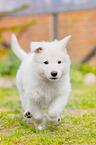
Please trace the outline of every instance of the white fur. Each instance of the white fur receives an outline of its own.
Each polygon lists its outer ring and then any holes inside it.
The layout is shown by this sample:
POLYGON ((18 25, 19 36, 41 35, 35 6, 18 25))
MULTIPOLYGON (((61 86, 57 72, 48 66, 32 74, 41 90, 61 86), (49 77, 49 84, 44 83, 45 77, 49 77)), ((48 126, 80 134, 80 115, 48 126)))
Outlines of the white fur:
POLYGON ((69 75, 70 67, 70 59, 68 55, 65 46, 66 48, 67 43, 71 37, 70 35, 66 37, 62 40, 58 41, 56 40, 52 42, 32 42, 31 45, 31 53, 27 54, 23 51, 21 49, 15 36, 13 34, 12 36, 12 49, 17 56, 22 60, 23 60, 19 69, 17 73, 16 81, 17 85, 21 98, 22 105, 25 111, 25 113, 30 112, 32 116, 34 123, 34 125, 40 129, 42 129, 42 128, 44 124, 44 120, 42 108, 44 104, 45 105, 48 106, 47 116, 49 121, 52 122, 56 122, 62 111, 67 103, 68 97, 71 89, 70 84, 70 79, 69 75), (53 79, 51 73, 53 71, 57 71, 58 73, 56 77, 58 79, 53 79), (36 52, 36 51, 39 47, 42 48, 41 52, 37 53, 36 52), (45 60, 49 62, 49 64, 44 64, 45 60), (58 64, 58 61, 62 61, 62 63, 58 64))
POLYGON ((17 40, 16 36, 13 34, 12 33, 11 42, 11 47, 13 51, 20 60, 23 61, 23 58, 24 60, 26 56, 27 58, 27 55, 20 47, 17 40))

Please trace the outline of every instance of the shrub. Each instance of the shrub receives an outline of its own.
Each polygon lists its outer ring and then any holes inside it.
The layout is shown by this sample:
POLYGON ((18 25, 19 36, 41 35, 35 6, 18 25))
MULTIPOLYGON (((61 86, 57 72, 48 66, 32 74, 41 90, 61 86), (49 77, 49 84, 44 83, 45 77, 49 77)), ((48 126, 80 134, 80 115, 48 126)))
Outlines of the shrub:
POLYGON ((14 52, 8 51, 7 53, 9 56, 10 60, 8 62, 0 61, 0 76, 15 76, 18 68, 19 68, 20 62, 20 60, 12 53, 14 52))
POLYGON ((71 78, 71 82, 77 82, 78 83, 83 82, 84 75, 86 75, 88 73, 94 73, 96 76, 96 68, 93 67, 87 64, 80 65, 76 64, 75 64, 71 66, 70 76, 71 78))

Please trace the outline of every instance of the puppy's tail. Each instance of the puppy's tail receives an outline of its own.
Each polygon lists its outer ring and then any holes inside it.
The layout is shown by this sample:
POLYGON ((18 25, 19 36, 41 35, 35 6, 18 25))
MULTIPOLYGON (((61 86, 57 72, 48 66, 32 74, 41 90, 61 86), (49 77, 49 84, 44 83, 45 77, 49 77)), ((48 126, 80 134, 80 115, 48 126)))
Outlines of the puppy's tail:
POLYGON ((11 39, 11 47, 16 56, 22 61, 28 56, 26 52, 22 50, 15 35, 16 34, 12 34, 11 39))

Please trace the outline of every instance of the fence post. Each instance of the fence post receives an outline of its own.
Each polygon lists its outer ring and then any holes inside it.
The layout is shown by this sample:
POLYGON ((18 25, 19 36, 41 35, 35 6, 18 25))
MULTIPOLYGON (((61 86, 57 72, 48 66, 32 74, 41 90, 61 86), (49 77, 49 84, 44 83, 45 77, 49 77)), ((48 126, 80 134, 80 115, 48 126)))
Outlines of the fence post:
POLYGON ((52 14, 53 18, 53 40, 56 39, 58 39, 58 15, 59 14, 56 13, 52 14))

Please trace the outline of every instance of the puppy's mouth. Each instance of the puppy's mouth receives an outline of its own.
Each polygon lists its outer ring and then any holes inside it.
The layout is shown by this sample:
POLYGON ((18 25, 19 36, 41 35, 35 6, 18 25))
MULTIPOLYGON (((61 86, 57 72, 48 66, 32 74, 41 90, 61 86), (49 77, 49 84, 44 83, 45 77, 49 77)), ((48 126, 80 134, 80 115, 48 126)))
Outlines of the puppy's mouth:
POLYGON ((49 79, 51 80, 57 80, 59 78, 53 77, 51 78, 49 79))

